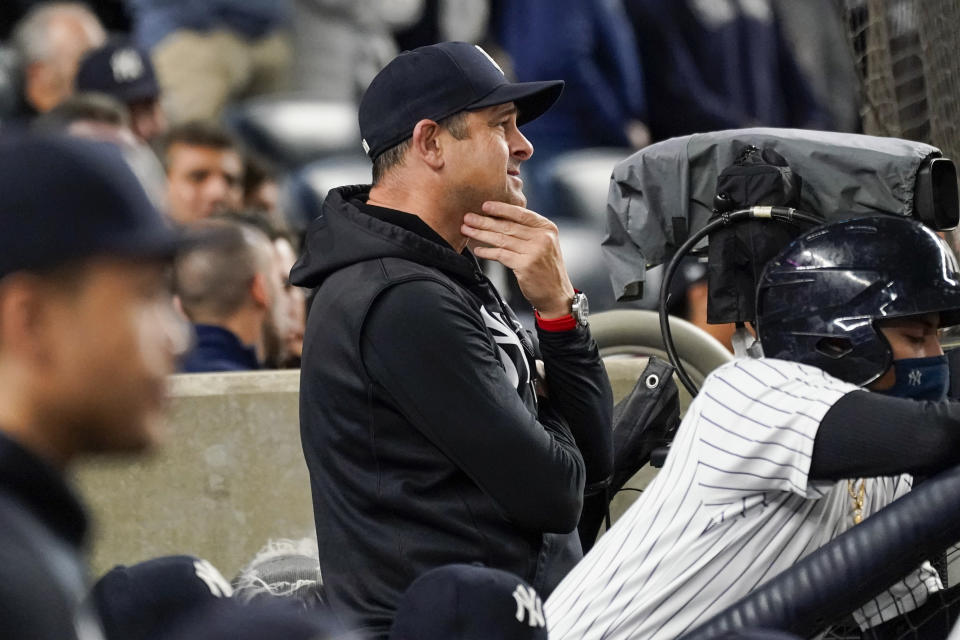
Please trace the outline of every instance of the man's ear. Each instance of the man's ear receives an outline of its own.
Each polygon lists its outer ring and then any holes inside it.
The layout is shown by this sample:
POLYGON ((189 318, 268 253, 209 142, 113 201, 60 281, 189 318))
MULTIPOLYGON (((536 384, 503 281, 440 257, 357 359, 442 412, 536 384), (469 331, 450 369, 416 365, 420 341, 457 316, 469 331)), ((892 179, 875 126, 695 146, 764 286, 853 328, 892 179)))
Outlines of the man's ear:
POLYGON ((265 308, 269 307, 270 302, 266 277, 264 273, 256 273, 253 277, 250 283, 250 294, 252 299, 256 305, 265 308))
POLYGON ((23 71, 24 93, 31 105, 40 110, 46 110, 54 106, 49 104, 50 100, 51 87, 54 83, 53 75, 54 71, 50 63, 40 62, 32 62, 25 67, 23 71))
POLYGON ((443 152, 440 135, 442 129, 440 125, 433 120, 423 119, 416 124, 411 141, 411 148, 419 159, 435 170, 442 168, 444 163, 443 152))
POLYGON ((48 324, 50 299, 45 290, 31 275, 11 275, 0 282, 0 350, 7 354, 17 354, 22 358, 26 358, 38 362, 46 358, 48 343, 46 331, 48 324))

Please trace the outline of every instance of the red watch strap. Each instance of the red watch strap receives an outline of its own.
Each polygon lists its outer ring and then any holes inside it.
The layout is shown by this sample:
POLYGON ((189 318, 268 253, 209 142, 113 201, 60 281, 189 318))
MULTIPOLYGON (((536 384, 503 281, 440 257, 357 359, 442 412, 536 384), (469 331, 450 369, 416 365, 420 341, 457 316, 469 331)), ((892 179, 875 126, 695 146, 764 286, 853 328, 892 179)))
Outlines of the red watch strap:
POLYGON ((551 332, 559 332, 572 330, 577 327, 577 322, 571 313, 558 318, 548 319, 542 318, 536 310, 535 312, 536 324, 540 329, 551 332))

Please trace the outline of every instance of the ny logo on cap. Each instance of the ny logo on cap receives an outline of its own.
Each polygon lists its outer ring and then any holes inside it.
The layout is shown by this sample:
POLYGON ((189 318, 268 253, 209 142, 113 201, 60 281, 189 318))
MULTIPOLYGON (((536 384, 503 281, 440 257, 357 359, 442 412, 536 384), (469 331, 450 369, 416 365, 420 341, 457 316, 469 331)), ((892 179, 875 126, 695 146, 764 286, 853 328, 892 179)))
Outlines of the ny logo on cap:
POLYGON ((502 75, 505 75, 501 67, 497 63, 483 48, 478 45, 474 45, 490 62, 502 75))
POLYGON ((541 599, 533 588, 518 584, 515 590, 512 594, 517 604, 516 619, 522 623, 526 617, 529 627, 545 627, 545 620, 543 612, 541 599))
POLYGON ((143 75, 144 71, 144 66, 143 61, 140 55, 136 50, 127 48, 117 50, 111 57, 110 64, 114 80, 119 83, 132 81, 137 79, 143 75))

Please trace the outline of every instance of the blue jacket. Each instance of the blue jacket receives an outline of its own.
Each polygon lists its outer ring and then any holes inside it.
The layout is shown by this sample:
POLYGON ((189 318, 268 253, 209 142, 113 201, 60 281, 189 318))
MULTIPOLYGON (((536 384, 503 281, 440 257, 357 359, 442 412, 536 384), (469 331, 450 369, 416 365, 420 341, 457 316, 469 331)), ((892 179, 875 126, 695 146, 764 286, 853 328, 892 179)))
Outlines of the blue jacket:
POLYGON ((778 26, 773 8, 763 3, 755 4, 754 14, 748 14, 739 3, 722 0, 625 0, 626 11, 634 28, 640 52, 649 63, 644 68, 647 91, 654 98, 649 103, 650 127, 655 139, 709 131, 757 126, 812 128, 829 127, 829 116, 816 102, 806 80, 800 72, 778 26))
POLYGON ((126 0, 127 7, 133 18, 135 38, 139 44, 149 50, 169 34, 180 29, 205 32, 218 28, 223 28, 251 39, 258 38, 283 25, 287 18, 288 4, 285 0, 126 0))
POLYGON ((245 345, 230 331, 221 327, 211 325, 195 324, 195 328, 197 340, 196 344, 182 362, 181 371, 185 373, 194 373, 253 370, 261 368, 254 348, 245 345))
POLYGON ((630 119, 646 120, 646 110, 642 71, 635 44, 619 0, 513 0, 502 4, 498 29, 499 41, 512 58, 518 81, 563 79, 566 83, 562 96, 549 111, 524 127, 524 133, 536 141, 537 147, 561 150, 597 146, 629 146, 624 129, 630 119))

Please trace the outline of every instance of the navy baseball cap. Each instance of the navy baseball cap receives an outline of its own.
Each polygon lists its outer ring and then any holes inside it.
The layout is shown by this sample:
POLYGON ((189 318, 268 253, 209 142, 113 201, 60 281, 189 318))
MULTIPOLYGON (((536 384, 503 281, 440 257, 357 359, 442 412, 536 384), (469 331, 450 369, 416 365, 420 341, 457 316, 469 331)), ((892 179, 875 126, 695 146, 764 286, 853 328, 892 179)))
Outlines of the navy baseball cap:
POLYGON ((80 63, 75 80, 75 87, 78 92, 98 92, 107 94, 125 103, 159 98, 160 90, 152 63, 147 52, 125 39, 112 39, 102 46, 87 53, 80 63))
POLYGON ((359 104, 359 122, 364 148, 371 160, 410 137, 417 122, 424 118, 438 121, 464 110, 473 110, 514 101, 518 109, 518 124, 522 125, 540 116, 560 97, 564 84, 563 80, 514 83, 509 82, 496 62, 479 46, 461 42, 443 42, 403 52, 384 67, 371 82, 359 104))
POLYGON ((0 278, 16 271, 34 271, 58 266, 71 261, 101 255, 163 259, 172 257, 182 248, 204 240, 207 236, 176 230, 152 204, 139 181, 115 145, 78 138, 13 134, 0 137, 0 226, 0 278))
POLYGON ((453 564, 434 569, 422 575, 413 582, 401 598, 388 640, 547 640, 548 636, 541 599, 535 590, 522 579, 508 572, 477 565, 453 564))
POLYGON ((117 565, 97 581, 92 590, 92 597, 101 618, 107 640, 148 639, 158 635, 177 619, 199 612, 211 604, 231 596, 231 587, 221 573, 207 561, 191 556, 164 556, 130 566, 117 565))
POLYGON ((282 599, 269 602, 258 602, 242 605, 234 601, 225 601, 208 606, 203 610, 180 621, 166 634, 161 637, 165 640, 361 640, 356 634, 346 630, 333 614, 326 611, 305 611, 282 599))

